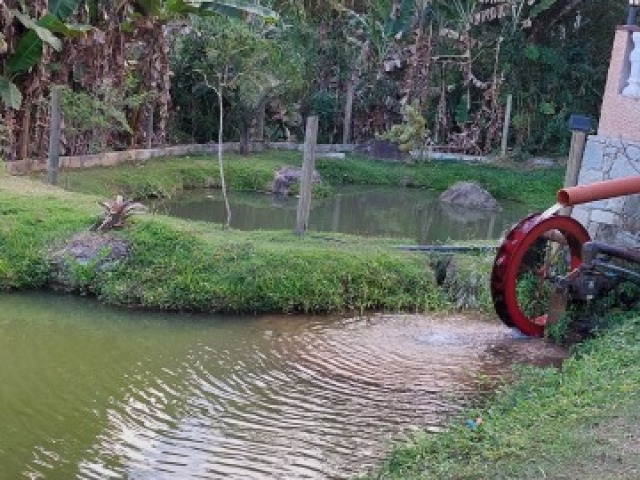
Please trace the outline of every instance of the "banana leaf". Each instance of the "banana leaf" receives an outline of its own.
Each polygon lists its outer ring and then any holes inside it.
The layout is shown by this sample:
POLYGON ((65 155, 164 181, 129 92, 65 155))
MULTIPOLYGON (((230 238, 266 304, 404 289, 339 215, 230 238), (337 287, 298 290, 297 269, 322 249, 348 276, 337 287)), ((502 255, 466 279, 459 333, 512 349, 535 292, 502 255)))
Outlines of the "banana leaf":
POLYGON ((16 110, 20 108, 22 101, 22 94, 18 88, 8 77, 4 76, 0 76, 0 100, 8 106, 16 110))
POLYGON ((225 1, 211 2, 207 1, 203 2, 199 2, 199 10, 203 12, 212 11, 226 16, 238 18, 245 18, 250 15, 256 16, 268 21, 276 21, 280 16, 273 10, 263 6, 239 0, 227 0, 225 1))

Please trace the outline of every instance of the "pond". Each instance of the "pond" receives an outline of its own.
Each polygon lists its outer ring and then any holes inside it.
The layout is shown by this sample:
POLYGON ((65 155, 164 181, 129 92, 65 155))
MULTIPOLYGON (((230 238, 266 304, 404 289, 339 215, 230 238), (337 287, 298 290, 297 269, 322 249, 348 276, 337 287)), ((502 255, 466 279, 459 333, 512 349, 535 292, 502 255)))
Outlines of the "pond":
POLYGON ((557 364, 566 353, 538 339, 521 338, 497 322, 462 316, 376 315, 356 318, 275 316, 249 317, 144 313, 109 308, 88 298, 39 293, 0 294, 0 373, 0 478, 191 479, 262 478, 267 479, 344 478, 367 470, 382 460, 391 440, 400 438, 417 426, 437 430, 449 415, 478 395, 478 378, 508 375, 514 362, 557 364))
MULTIPOLYGON (((502 202, 502 212, 490 212, 458 207, 441 203, 437 192, 422 189, 344 186, 334 188, 335 195, 330 198, 313 198, 308 228, 312 231, 336 232, 368 236, 377 236, 408 239, 419 244, 442 243, 449 241, 488 240, 498 239, 507 228, 516 223, 529 213, 529 209, 521 204, 510 202, 502 202)), ((230 199, 232 214, 231 227, 242 230, 277 229, 291 230, 295 227, 298 199, 293 196, 286 197, 255 193, 231 192, 230 199)), ((156 202, 153 206, 154 211, 183 218, 223 223, 226 217, 220 190, 199 190, 184 193, 171 199, 156 202)))

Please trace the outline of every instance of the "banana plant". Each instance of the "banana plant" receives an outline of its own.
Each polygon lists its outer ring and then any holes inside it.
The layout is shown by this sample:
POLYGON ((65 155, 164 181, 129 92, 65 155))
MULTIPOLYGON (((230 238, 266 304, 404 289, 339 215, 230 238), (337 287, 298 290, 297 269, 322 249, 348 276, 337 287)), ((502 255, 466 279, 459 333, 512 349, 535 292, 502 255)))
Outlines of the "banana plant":
MULTIPOLYGON (((19 75, 27 72, 40 61, 45 43, 57 51, 62 50, 62 42, 58 36, 71 37, 82 35, 92 28, 85 25, 77 25, 67 24, 63 20, 72 14, 80 4, 80 0, 48 0, 48 13, 37 20, 16 9, 7 9, 8 21, 19 21, 27 30, 18 41, 14 51, 10 53, 4 65, 4 71, 0 78, 0 98, 5 104, 14 109, 20 108, 22 101, 22 94, 13 80, 19 75)), ((7 44, 3 37, 1 43, 7 44)))

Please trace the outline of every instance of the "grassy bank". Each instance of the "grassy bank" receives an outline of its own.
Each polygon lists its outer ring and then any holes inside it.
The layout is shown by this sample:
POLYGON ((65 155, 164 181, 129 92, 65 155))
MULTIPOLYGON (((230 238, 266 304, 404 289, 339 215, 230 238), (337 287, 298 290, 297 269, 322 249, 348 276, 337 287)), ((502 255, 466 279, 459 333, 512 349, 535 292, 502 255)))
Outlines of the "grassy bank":
POLYGON ((59 240, 90 226, 92 215, 99 210, 94 206, 97 199, 66 192, 23 179, 0 176, 0 289, 36 288, 44 285, 48 280, 50 271, 47 253, 59 240))
MULTIPOLYGON (((557 189, 561 187, 564 169, 558 168, 529 170, 519 167, 505 167, 481 164, 469 164, 447 161, 433 161, 411 165, 393 162, 383 162, 353 156, 343 160, 317 158, 316 167, 327 185, 349 184, 368 185, 403 186, 444 191, 458 180, 476 181, 489 191, 496 199, 517 201, 529 205, 533 209, 544 209, 553 203, 557 189)), ((64 171, 60 175, 60 186, 73 191, 104 196, 111 196, 117 193, 136 198, 171 196, 183 189, 219 185, 219 179, 216 161, 213 156, 158 159, 144 163, 123 165, 116 168, 98 168, 87 170, 64 171)), ((249 156, 225 154, 225 167, 229 189, 249 191, 264 191, 268 189, 278 168, 288 165, 301 165, 302 159, 300 152, 284 152, 269 151, 249 156)))
MULTIPOLYGON (((376 309, 420 311, 443 307, 447 303, 441 290, 437 288, 433 271, 425 255, 395 251, 389 242, 332 234, 297 236, 289 232, 239 232, 222 230, 214 225, 150 215, 135 219, 130 228, 117 233, 131 244, 131 255, 115 269, 102 271, 98 264, 72 265, 71 286, 78 291, 95 294, 108 303, 164 310, 193 310, 219 312, 329 312, 376 309)), ((0 214, 2 218, 0 261, 0 288, 32 288, 45 286, 51 278, 50 256, 52 251, 73 233, 88 229, 99 210, 95 197, 67 192, 24 179, 0 178, 0 214)))
POLYGON ((519 368, 516 374, 516 382, 503 387, 480 409, 466 412, 454 421, 447 431, 436 435, 416 434, 407 444, 397 445, 381 470, 366 478, 374 479, 527 479, 538 478, 561 479, 634 479, 640 477, 640 462, 637 439, 640 434, 640 347, 640 312, 632 313, 611 315, 609 331, 576 347, 573 356, 564 362, 561 369, 519 368), (483 419, 475 426, 468 426, 466 419, 483 419))

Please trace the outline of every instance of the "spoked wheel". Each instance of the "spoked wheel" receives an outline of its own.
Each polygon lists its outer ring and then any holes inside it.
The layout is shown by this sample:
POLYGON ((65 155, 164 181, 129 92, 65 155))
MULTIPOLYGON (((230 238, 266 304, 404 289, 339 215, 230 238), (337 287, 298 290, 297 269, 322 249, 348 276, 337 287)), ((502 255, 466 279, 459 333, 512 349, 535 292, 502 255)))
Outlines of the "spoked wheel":
POLYGON ((582 245, 590 240, 589 235, 581 224, 569 217, 563 216, 554 216, 542 219, 539 213, 525 218, 510 231, 499 249, 494 263, 491 280, 491 290, 494 306, 498 315, 506 325, 517 328, 525 334, 533 336, 542 336, 546 325, 552 316, 556 316, 566 305, 566 295, 555 288, 555 281, 577 268, 581 264, 582 245))

